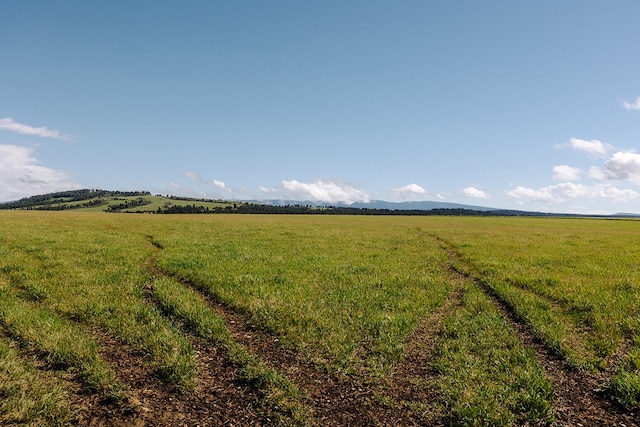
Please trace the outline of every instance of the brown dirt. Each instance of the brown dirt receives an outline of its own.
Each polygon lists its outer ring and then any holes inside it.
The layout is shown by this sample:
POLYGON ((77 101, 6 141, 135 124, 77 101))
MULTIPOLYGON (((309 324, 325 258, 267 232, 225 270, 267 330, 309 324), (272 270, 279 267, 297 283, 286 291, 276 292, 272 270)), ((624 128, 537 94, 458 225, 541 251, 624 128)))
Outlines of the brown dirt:
POLYGON ((100 343, 101 355, 109 362, 116 372, 119 380, 129 388, 128 398, 121 402, 104 402, 96 395, 77 394, 72 402, 79 415, 79 424, 85 426, 199 426, 226 425, 267 425, 269 421, 260 418, 258 409, 259 403, 257 397, 248 387, 237 381, 237 372, 216 349, 209 346, 202 340, 194 338, 192 342, 198 354, 198 379, 194 390, 187 393, 183 393, 160 381, 146 365, 144 356, 119 339, 113 337, 96 328, 93 333, 100 343))

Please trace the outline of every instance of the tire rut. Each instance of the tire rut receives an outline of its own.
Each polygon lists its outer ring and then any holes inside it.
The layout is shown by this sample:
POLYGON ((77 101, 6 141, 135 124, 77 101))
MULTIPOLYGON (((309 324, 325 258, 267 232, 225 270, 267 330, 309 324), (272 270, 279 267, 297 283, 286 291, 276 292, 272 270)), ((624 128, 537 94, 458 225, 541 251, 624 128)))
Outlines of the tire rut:
POLYGON ((225 425, 268 425, 261 415, 259 409, 259 399, 248 386, 238 381, 238 369, 227 362, 226 356, 199 337, 190 337, 190 341, 196 352, 196 366, 198 374, 194 390, 184 391, 163 381, 152 371, 147 362, 148 356, 143 352, 134 348, 123 340, 96 327, 91 330, 92 334, 99 343, 99 353, 115 371, 117 379, 127 388, 124 399, 117 401, 105 401, 99 394, 88 394, 79 386, 71 398, 72 408, 77 412, 79 425, 92 427, 121 426, 200 426, 225 425))
POLYGON ((557 425, 568 426, 640 426, 640 421, 636 414, 628 413, 608 399, 605 392, 605 386, 607 379, 605 374, 592 373, 577 369, 539 338, 534 335, 530 326, 523 320, 512 306, 498 295, 489 285, 478 278, 455 267, 455 262, 460 260, 461 256, 450 243, 436 235, 431 235, 449 255, 449 269, 452 274, 475 285, 480 289, 490 298, 524 345, 534 351, 537 359, 544 368, 548 377, 552 382, 556 399, 552 403, 557 425))
POLYGON ((194 290, 202 296, 216 315, 224 320, 234 339, 245 346, 260 358, 265 365, 283 375, 303 392, 302 402, 312 409, 313 424, 325 426, 360 425, 375 425, 381 408, 373 402, 373 391, 363 382, 348 376, 331 373, 295 352, 279 345, 279 339, 254 325, 243 315, 219 300, 213 295, 204 291, 196 284, 184 279, 164 272, 157 267, 151 257, 146 264, 153 273, 169 277, 194 290))
MULTIPOLYGON (((366 375, 357 376, 335 373, 292 350, 283 347, 275 336, 251 323, 249 319, 208 292, 204 291, 195 283, 163 271, 155 263, 154 257, 150 257, 145 264, 152 273, 171 278, 196 291, 205 299, 215 314, 225 321, 235 340, 241 343, 260 358, 267 366, 283 375, 303 392, 301 401, 312 410, 313 424, 324 426, 405 426, 424 425, 424 419, 406 406, 388 405, 381 402, 381 397, 392 395, 405 396, 401 390, 407 387, 399 375, 394 376, 391 382, 371 378, 366 375)), ((421 372, 426 365, 424 356, 417 355, 424 347, 419 347, 419 351, 413 352, 411 357, 401 364, 401 372, 421 372)), ((430 326, 428 320, 416 334, 422 343, 435 341, 434 326, 430 326)), ((436 400, 436 396, 426 393, 422 390, 419 398, 422 403, 428 405, 436 400)))

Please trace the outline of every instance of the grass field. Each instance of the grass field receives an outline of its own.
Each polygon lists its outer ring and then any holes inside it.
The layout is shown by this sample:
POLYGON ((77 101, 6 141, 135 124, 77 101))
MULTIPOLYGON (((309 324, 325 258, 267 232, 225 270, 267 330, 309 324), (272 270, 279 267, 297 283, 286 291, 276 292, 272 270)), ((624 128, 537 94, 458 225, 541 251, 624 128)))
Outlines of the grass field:
POLYGON ((0 425, 58 425, 123 422, 164 425, 197 423, 215 425, 215 416, 240 423, 288 425, 401 424, 466 425, 561 424, 567 420, 633 422, 640 400, 640 225, 639 221, 537 218, 406 217, 243 215, 115 215, 106 213, 2 211, 0 223, 0 425), (590 389, 573 396, 569 383, 590 389), (237 408, 223 399, 248 404, 237 408))

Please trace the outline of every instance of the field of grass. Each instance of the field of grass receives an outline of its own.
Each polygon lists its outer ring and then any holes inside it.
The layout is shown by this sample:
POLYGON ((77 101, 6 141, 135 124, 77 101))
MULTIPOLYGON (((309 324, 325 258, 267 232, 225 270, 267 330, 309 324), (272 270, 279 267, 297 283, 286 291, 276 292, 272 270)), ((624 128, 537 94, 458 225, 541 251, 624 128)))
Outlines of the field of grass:
POLYGON ((340 425, 351 410, 367 417, 362 424, 383 423, 390 419, 422 424, 475 425, 550 424, 565 417, 556 404, 569 398, 561 395, 545 361, 519 330, 523 328, 570 369, 601 380, 603 392, 596 396, 625 417, 640 409, 640 281, 639 222, 583 219, 241 215, 109 215, 105 213, 2 211, 0 223, 0 423, 24 425, 89 423, 79 407, 87 396, 98 396, 99 405, 122 407, 150 421, 153 414, 144 410, 151 400, 130 376, 124 375, 108 344, 114 341, 136 358, 141 368, 176 400, 200 393, 215 353, 227 361, 219 367, 254 397, 255 421, 285 425, 340 425), (341 413, 337 404, 325 404, 335 396, 353 396, 353 405, 341 413), (410 382, 411 397, 400 388, 410 382))

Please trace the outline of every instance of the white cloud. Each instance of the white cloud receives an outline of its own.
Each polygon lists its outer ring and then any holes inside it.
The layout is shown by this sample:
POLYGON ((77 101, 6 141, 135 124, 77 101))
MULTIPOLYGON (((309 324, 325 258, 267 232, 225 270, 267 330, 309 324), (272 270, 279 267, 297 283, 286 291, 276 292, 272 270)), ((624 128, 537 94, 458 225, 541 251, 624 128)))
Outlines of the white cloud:
POLYGON ((578 168, 574 168, 567 165, 559 165, 553 167, 553 178, 557 180, 564 181, 579 181, 582 173, 582 170, 578 168))
POLYGON ((569 142, 569 146, 576 150, 583 151, 595 155, 599 155, 603 156, 607 154, 613 147, 610 145, 602 142, 598 140, 591 140, 589 141, 576 138, 570 138, 569 142))
POLYGON ((483 191, 474 187, 468 187, 463 190, 463 191, 466 196, 469 197, 477 198, 486 199, 490 198, 490 195, 483 191))
POLYGON ((625 101, 622 101, 623 107, 627 110, 640 110, 640 98, 639 96, 636 100, 630 103, 625 101))
POLYGON ((185 177, 198 182, 202 182, 202 178, 195 172, 191 171, 185 171, 179 176, 185 177))
POLYGON ((531 201, 546 202, 550 203, 560 201, 562 200, 552 193, 549 188, 545 188, 538 190, 519 186, 512 190, 506 193, 510 196, 519 199, 530 199, 531 201))
POLYGON ((0 120, 0 130, 6 130, 25 135, 33 135, 45 138, 53 138, 68 141, 72 140, 67 136, 62 134, 56 130, 51 130, 45 127, 35 127, 15 122, 12 118, 4 118, 0 120))
POLYGON ((640 154, 629 152, 616 152, 605 164, 604 169, 592 168, 593 176, 614 180, 628 180, 640 186, 640 154))
POLYGON ((599 184, 590 186, 581 184, 569 183, 562 183, 556 185, 548 186, 537 190, 520 186, 506 193, 509 196, 520 199, 528 199, 535 202, 554 203, 563 202, 567 199, 588 198, 598 198, 609 199, 618 202, 624 202, 638 199, 640 194, 635 191, 628 189, 620 189, 607 184, 599 184))
POLYGON ((427 193, 425 189, 415 183, 411 183, 402 187, 392 189, 391 191, 394 197, 395 198, 403 200, 412 200, 418 197, 427 193))
POLYGON ((230 191, 226 186, 224 182, 219 180, 215 180, 215 178, 211 183, 216 187, 220 189, 230 191))
POLYGON ((351 186, 344 184, 338 184, 332 181, 325 182, 318 180, 312 183, 302 183, 295 180, 287 181, 283 179, 282 184, 284 189, 291 193, 291 198, 302 201, 306 200, 329 203, 343 203, 350 204, 356 202, 368 202, 371 198, 364 192, 351 186))
POLYGON ((27 196, 80 188, 78 184, 73 183, 65 172, 56 170, 38 165, 38 161, 33 155, 33 149, 14 145, 0 145, 0 201, 16 200, 27 196))

